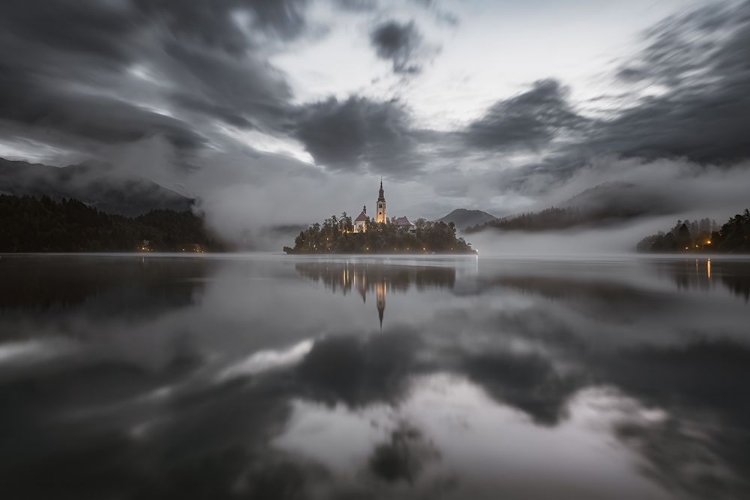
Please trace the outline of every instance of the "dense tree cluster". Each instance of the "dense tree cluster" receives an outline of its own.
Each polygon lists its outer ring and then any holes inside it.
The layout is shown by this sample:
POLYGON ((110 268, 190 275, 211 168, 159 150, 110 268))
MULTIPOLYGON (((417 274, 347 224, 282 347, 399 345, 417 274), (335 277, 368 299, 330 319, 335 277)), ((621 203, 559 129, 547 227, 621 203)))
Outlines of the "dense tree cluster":
POLYGON ((206 230, 203 219, 189 211, 177 212, 170 210, 153 210, 141 216, 132 218, 104 213, 73 199, 67 199, 57 202, 46 196, 40 198, 0 195, 0 252, 65 252, 144 251, 222 251, 224 246, 206 230))
POLYGON ((643 252, 674 253, 698 252, 741 253, 750 253, 750 210, 746 209, 743 213, 730 218, 720 229, 714 220, 704 219, 699 221, 679 220, 672 230, 645 237, 637 246, 637 250, 643 252))
POLYGON ((455 225, 442 222, 429 222, 423 219, 417 220, 413 231, 390 224, 377 224, 371 220, 367 222, 366 231, 361 233, 354 233, 352 219, 344 212, 341 217, 333 216, 325 220, 323 224, 315 223, 296 237, 294 248, 284 247, 286 253, 409 253, 476 253, 462 237, 457 239, 455 225))

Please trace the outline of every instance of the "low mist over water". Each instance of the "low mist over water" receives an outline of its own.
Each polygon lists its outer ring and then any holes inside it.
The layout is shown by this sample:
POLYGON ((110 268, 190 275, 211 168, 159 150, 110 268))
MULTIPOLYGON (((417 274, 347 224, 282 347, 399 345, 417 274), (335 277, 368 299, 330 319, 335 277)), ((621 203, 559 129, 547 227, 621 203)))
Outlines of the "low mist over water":
POLYGON ((270 255, 183 256, 151 255, 3 256, 0 260, 0 409, 0 480, 4 498, 225 499, 437 498, 456 499, 536 498, 661 499, 749 498, 750 457, 750 331, 750 260, 694 256, 649 258, 497 259, 482 257, 285 257, 270 255))

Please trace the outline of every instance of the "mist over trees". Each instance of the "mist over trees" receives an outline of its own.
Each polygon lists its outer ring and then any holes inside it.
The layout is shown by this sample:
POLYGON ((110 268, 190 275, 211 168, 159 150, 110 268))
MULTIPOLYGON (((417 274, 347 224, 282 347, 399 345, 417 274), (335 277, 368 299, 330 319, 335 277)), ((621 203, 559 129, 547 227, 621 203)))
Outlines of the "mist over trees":
POLYGON ((28 196, 20 197, 0 195, 0 252, 103 252, 156 251, 225 251, 225 246, 207 231, 203 219, 189 211, 178 212, 165 209, 153 210, 136 218, 104 213, 77 200, 67 199, 57 202, 46 196, 39 198, 28 196))
POLYGON ((530 212, 501 218, 466 229, 469 233, 492 229, 507 231, 520 231, 535 232, 567 229, 586 226, 605 226, 632 219, 644 215, 644 210, 636 207, 622 207, 614 206, 594 209, 577 207, 552 207, 536 212, 530 212))
POLYGON ((735 215, 719 228, 716 221, 705 218, 699 221, 679 220, 671 230, 646 237, 638 243, 636 249, 641 252, 670 253, 716 252, 721 253, 750 253, 750 210, 746 209, 743 213, 735 215))
POLYGON ((457 238, 455 223, 431 222, 419 218, 415 223, 415 229, 411 231, 393 224, 379 224, 369 220, 366 225, 366 232, 354 233, 354 227, 351 217, 344 212, 340 217, 333 216, 325 220, 323 224, 315 223, 296 237, 294 248, 284 247, 284 251, 288 253, 322 254, 337 253, 476 253, 463 238, 457 238))

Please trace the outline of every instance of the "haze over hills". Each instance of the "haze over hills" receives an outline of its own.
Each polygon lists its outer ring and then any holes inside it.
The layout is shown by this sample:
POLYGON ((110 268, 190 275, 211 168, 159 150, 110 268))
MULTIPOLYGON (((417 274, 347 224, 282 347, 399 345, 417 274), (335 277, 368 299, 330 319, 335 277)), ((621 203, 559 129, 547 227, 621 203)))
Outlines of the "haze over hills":
POLYGON ((472 210, 460 208, 454 210, 447 215, 437 220, 437 222, 454 223, 457 229, 461 230, 479 225, 483 225, 498 219, 496 217, 486 212, 479 210, 472 210))
POLYGON ((648 216, 673 214, 677 213, 683 208, 677 200, 661 195, 652 188, 624 182, 608 182, 585 190, 565 201, 558 206, 554 206, 538 211, 513 215, 469 227, 469 230, 473 232, 491 228, 505 230, 536 231, 548 231, 578 227, 612 226, 635 219, 648 216))
POLYGON ((574 208, 591 213, 599 213, 607 217, 617 216, 624 218, 637 217, 643 215, 659 215, 675 213, 680 210, 679 204, 672 199, 649 187, 621 181, 613 181, 600 184, 591 188, 586 189, 561 204, 562 208, 574 208))
POLYGON ((110 168, 104 165, 73 165, 61 168, 18 161, 12 161, 0 158, 0 194, 41 197, 45 195, 55 200, 66 198, 76 199, 91 207, 107 213, 129 216, 138 216, 155 209, 168 209, 180 212, 190 210, 193 200, 143 177, 116 173, 110 168))

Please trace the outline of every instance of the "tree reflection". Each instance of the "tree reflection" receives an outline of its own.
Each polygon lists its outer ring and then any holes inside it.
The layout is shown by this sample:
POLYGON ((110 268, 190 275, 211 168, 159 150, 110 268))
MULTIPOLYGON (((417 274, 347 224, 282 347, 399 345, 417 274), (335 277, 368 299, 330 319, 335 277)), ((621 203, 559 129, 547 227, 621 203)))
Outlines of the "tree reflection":
POLYGON ((69 318, 110 321, 115 318, 143 321, 168 311, 192 306, 204 288, 205 280, 215 266, 208 260, 197 258, 105 257, 47 256, 39 257, 5 256, 0 261, 0 309, 4 320, 20 319, 33 314, 35 321, 69 318))
POLYGON ((709 290, 719 283, 735 295, 743 298, 746 302, 750 301, 750 262, 746 261, 703 258, 691 258, 675 260, 656 261, 653 265, 659 275, 671 279, 679 290, 709 290))

